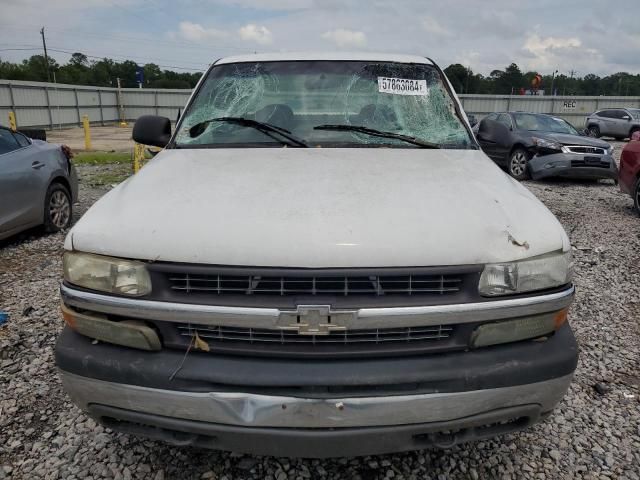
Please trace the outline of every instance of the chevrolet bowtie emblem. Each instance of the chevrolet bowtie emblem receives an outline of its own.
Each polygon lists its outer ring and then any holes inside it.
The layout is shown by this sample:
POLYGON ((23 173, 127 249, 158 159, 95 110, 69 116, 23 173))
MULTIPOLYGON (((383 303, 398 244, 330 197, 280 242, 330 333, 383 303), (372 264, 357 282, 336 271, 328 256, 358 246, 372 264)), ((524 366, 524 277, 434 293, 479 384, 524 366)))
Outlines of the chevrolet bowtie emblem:
POLYGON ((349 322, 357 317, 357 311, 332 311, 330 306, 326 305, 299 305, 295 311, 281 311, 279 317, 277 327, 283 330, 294 331, 301 335, 327 335, 335 331, 343 331, 347 329, 349 322))

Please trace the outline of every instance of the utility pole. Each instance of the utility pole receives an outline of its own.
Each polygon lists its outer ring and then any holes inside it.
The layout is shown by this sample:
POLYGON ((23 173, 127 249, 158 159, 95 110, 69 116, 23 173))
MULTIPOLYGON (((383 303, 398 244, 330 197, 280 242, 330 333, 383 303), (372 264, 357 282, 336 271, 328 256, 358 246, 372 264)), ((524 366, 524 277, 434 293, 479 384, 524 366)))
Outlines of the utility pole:
POLYGON ((554 87, 555 89, 555 77, 558 72, 557 68, 552 74, 551 89, 550 95, 553 96, 555 96, 554 87))
POLYGON ((44 51, 45 65, 47 76, 47 81, 49 82, 51 81, 49 69, 48 55, 47 53, 46 42, 45 38, 44 27, 42 27, 40 31, 42 38, 44 51))
MULTIPOLYGON (((574 69, 570 70, 570 78, 571 82, 570 85, 573 86, 573 82, 572 82, 574 75, 577 73, 574 69)), ((571 95, 571 92, 568 93, 571 95)), ((574 93, 575 95, 575 91, 574 89, 574 93)))
POLYGON ((464 91, 465 94, 468 94, 469 86, 469 78, 471 74, 471 68, 469 67, 467 67, 466 83, 464 91))

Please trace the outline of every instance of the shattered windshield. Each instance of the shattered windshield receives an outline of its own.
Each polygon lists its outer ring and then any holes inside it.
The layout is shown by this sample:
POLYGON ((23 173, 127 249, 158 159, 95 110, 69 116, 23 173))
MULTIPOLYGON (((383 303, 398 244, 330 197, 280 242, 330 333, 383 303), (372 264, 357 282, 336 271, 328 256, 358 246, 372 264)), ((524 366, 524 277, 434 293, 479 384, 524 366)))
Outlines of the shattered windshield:
POLYGON ((540 115, 524 113, 515 113, 514 117, 518 128, 531 131, 535 131, 575 135, 579 135, 578 131, 570 124, 564 120, 560 118, 544 115, 540 115))
POLYGON ((466 129, 456 114, 453 100, 447 91, 437 70, 431 65, 378 62, 344 61, 280 61, 274 62, 224 64, 211 69, 181 121, 175 140, 176 147, 290 146, 337 147, 384 146, 402 148, 476 148, 466 129), (279 133, 270 127, 281 129, 279 133))

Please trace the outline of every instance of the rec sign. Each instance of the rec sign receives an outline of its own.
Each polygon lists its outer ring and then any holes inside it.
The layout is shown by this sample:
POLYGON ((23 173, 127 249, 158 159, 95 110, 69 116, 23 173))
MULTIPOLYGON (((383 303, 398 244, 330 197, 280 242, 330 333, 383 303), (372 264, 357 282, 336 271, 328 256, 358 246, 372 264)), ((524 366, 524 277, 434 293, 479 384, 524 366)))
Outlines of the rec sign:
POLYGON ((564 101, 563 104, 563 109, 568 110, 572 110, 576 109, 576 101, 574 100, 570 101, 564 101))

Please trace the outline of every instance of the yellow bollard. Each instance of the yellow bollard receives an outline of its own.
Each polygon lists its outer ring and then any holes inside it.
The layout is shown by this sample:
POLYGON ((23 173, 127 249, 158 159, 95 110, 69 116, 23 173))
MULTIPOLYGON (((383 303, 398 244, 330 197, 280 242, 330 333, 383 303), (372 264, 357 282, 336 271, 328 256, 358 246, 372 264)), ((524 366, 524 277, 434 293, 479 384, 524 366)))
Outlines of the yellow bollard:
POLYGON ((11 110, 8 114, 9 120, 9 125, 11 130, 13 131, 17 131, 17 126, 15 113, 12 111, 11 110))
POLYGON ((82 119, 83 123, 84 133, 85 146, 85 150, 91 150, 91 139, 90 126, 89 119, 88 115, 84 115, 82 119))
POLYGON ((133 168, 134 174, 138 173, 145 158, 145 147, 143 144, 135 143, 133 153, 133 168))

